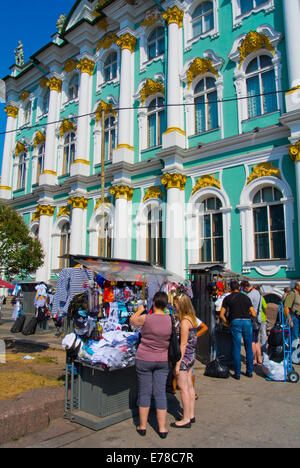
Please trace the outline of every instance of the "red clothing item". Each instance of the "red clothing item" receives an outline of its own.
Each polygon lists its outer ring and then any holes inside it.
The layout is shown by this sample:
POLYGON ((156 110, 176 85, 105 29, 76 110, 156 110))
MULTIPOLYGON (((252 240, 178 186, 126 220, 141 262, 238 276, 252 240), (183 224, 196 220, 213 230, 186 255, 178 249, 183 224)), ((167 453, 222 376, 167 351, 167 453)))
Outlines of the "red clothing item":
POLYGON ((168 353, 171 335, 172 333, 172 324, 170 314, 163 315, 153 314, 151 315, 147 315, 145 323, 141 330, 141 342, 138 348, 136 359, 151 362, 168 362, 168 353))

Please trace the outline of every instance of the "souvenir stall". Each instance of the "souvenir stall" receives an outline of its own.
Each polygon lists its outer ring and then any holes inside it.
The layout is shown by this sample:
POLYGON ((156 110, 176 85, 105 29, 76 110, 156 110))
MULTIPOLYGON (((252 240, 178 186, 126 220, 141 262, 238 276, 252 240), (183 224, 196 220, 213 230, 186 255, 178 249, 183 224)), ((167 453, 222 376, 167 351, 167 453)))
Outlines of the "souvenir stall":
POLYGON ((139 330, 130 325, 130 318, 142 303, 151 314, 152 300, 156 292, 162 290, 169 294, 171 312, 173 297, 178 288, 182 289, 187 286, 185 280, 163 269, 144 262, 101 259, 96 257, 74 256, 71 262, 75 267, 60 272, 53 301, 54 313, 59 302, 59 313, 64 313, 69 325, 68 333, 63 337, 62 346, 67 355, 66 380, 65 417, 93 429, 98 430, 131 417, 136 408, 136 394, 137 386, 135 368, 135 357, 139 340, 139 330), (68 276, 67 284, 61 279, 68 276), (68 292, 64 293, 68 282, 68 292))

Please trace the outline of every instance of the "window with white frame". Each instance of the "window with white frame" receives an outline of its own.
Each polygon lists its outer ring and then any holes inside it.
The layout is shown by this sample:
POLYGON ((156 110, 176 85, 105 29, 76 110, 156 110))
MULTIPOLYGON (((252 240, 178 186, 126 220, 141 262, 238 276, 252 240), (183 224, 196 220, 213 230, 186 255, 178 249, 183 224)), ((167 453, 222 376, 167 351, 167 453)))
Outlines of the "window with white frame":
POLYGON ((43 95, 42 97, 41 106, 41 115, 44 115, 48 113, 49 109, 50 92, 48 88, 43 95))
POLYGON ((17 190, 20 190, 25 188, 26 176, 26 153, 21 153, 17 158, 17 190))
POLYGON ((153 264, 163 265, 164 261, 163 248, 163 213, 162 208, 158 207, 154 208, 150 206, 148 208, 146 230, 146 260, 153 264))
POLYGON ((213 262, 224 262, 224 244, 223 221, 223 214, 221 210, 222 204, 220 200, 216 197, 208 197, 201 201, 199 207, 199 228, 200 238, 199 261, 200 263, 213 262))
POLYGON ((192 22, 193 38, 203 34, 208 32, 214 29, 214 17, 213 2, 209 1, 205 1, 197 6, 192 15, 192 22))
POLYGON ((159 146, 162 144, 162 135, 166 129, 166 115, 164 102, 164 98, 158 97, 151 101, 148 107, 147 117, 148 127, 148 148, 159 146))
POLYGON ((79 88, 79 77, 77 73, 76 74, 72 76, 68 85, 67 93, 67 97, 68 101, 70 101, 78 98, 79 88))
POLYGON ((263 11, 267 12, 275 10, 275 0, 231 0, 232 5, 233 17, 233 27, 236 28, 241 26, 243 19, 249 16, 254 13, 258 13, 259 11, 263 11))
POLYGON ((160 26, 159 26, 151 33, 148 39, 148 60, 151 60, 165 53, 165 32, 164 27, 160 26))
POLYGON ((37 165, 37 176, 36 180, 38 184, 39 181, 39 178, 41 174, 42 174, 44 170, 45 152, 45 144, 41 144, 43 145, 40 145, 38 150, 37 165))
POLYGON ((105 159, 106 161, 110 161, 112 160, 112 156, 113 150, 116 146, 116 121, 115 117, 112 115, 105 119, 105 130, 104 128, 105 134, 105 159))
POLYGON ((253 198, 254 237, 255 253, 255 259, 286 259, 286 254, 285 218, 284 206, 281 201, 282 195, 281 191, 274 187, 264 187, 257 192, 253 198))
POLYGON ((70 253, 70 234, 71 230, 70 223, 66 222, 62 225, 61 229, 60 238, 60 261, 59 268, 61 269, 68 268, 69 266, 69 259, 67 258, 62 258, 70 253))
POLYGON ((103 73, 104 77, 104 82, 107 82, 112 80, 116 78, 117 77, 118 57, 116 52, 112 52, 106 59, 104 63, 103 73))
POLYGON ((70 132, 64 137, 63 154, 63 161, 62 174, 69 174, 71 169, 71 164, 74 162, 76 153, 76 136, 75 132, 70 132))
POLYGON ((104 221, 101 214, 98 225, 98 256, 101 257, 107 258, 111 258, 112 254, 112 234, 110 226, 110 218, 109 216, 106 212, 104 215, 104 221), (102 231, 104 227, 104 232, 102 232, 102 231))
POLYGON ((268 0, 240 0, 240 14, 244 14, 251 10, 252 10, 266 3, 268 3, 268 0))
POLYGON ((267 55, 261 55, 254 58, 249 64, 246 69, 246 83, 248 99, 248 118, 251 118, 276 111, 278 108, 278 104, 276 90, 276 83, 274 67, 271 58, 267 55))
POLYGON ((212 77, 207 77, 200 80, 198 84, 196 85, 194 93, 195 113, 195 133, 201 133, 218 127, 218 99, 217 95, 216 82, 212 77))
POLYGON ((24 110, 24 114, 23 125, 30 125, 31 121, 31 101, 28 101, 25 105, 24 110))

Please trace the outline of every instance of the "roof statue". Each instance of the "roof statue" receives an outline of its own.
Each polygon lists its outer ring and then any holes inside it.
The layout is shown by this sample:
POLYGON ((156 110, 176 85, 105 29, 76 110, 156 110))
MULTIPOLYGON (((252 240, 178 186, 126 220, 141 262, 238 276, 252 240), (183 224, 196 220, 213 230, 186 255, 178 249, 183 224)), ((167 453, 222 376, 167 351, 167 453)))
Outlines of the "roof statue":
POLYGON ((16 65, 19 67, 23 67, 24 65, 24 58, 23 45, 21 41, 18 41, 18 45, 19 44, 15 50, 14 49, 16 65))
POLYGON ((56 23, 56 27, 59 34, 62 32, 66 19, 66 15, 65 14, 61 14, 63 15, 60 15, 56 23))

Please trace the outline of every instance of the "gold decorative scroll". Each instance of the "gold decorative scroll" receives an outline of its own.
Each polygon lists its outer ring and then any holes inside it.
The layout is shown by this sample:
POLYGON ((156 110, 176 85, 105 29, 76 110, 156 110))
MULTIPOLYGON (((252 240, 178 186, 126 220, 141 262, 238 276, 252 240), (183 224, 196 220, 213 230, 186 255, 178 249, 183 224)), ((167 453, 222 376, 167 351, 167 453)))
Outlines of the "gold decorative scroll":
POLYGON ((27 100, 30 94, 28 91, 23 91, 19 99, 23 101, 23 102, 27 100))
POLYGON ((45 143, 46 135, 42 133, 40 132, 42 131, 37 131, 36 137, 34 139, 34 147, 36 148, 40 145, 44 143, 45 143))
POLYGON ((159 21, 161 19, 161 15, 157 10, 153 9, 152 9, 148 11, 144 19, 140 24, 140 26, 144 26, 147 28, 148 28, 159 21))
POLYGON ((136 43, 137 41, 135 37, 128 33, 121 35, 118 39, 116 43, 118 47, 120 47, 123 51, 123 49, 127 49, 131 51, 131 53, 133 53, 135 49, 136 43))
POLYGON ((261 49, 266 49, 273 52, 275 55, 275 50, 272 45, 269 37, 263 34, 251 30, 246 36, 242 42, 241 46, 238 49, 240 53, 240 59, 239 68, 247 56, 251 53, 261 49))
POLYGON ((218 73, 212 63, 211 59, 207 59, 198 57, 192 62, 187 72, 187 76, 188 86, 189 88, 193 80, 198 76, 203 75, 208 72, 213 74, 217 77, 218 77, 218 73))
POLYGON ((74 208, 87 209, 88 203, 88 199, 82 196, 73 196, 68 199, 68 204, 72 206, 73 210, 74 208))
POLYGON ((217 179, 216 179, 214 174, 210 175, 203 175, 202 177, 197 179, 197 183, 193 189, 192 194, 193 195, 198 191, 204 188, 211 187, 216 187, 219 189, 221 188, 220 183, 217 179))
POLYGON ((56 77, 53 77, 48 80, 47 85, 49 87, 50 91, 58 91, 56 92, 60 93, 62 89, 62 80, 57 79, 56 77))
POLYGON ((163 15, 162 15, 164 20, 166 21, 168 25, 175 23, 177 24, 179 28, 181 28, 183 23, 184 12, 181 10, 176 6, 172 7, 169 7, 163 15))
POLYGON ((46 77, 43 77, 40 82, 39 86, 43 89, 47 86, 48 80, 46 77))
POLYGON ((172 174, 166 173, 161 179, 163 185, 166 186, 166 189, 175 188, 182 190, 184 190, 187 178, 185 175, 181 174, 172 174))
MULTIPOLYGON (((102 204, 101 199, 98 199, 95 206, 94 211, 96 211, 101 205, 102 204)), ((111 203, 108 197, 105 197, 104 200, 104 204, 111 204, 111 203)))
POLYGON ((62 137, 67 133, 71 131, 73 131, 76 133, 77 130, 75 124, 71 121, 67 119, 64 119, 60 127, 60 136, 62 137))
POLYGON ((113 186, 110 190, 111 195, 115 196, 116 199, 122 198, 126 198, 129 201, 131 201, 133 197, 134 191, 131 187, 123 185, 118 185, 120 186, 113 186))
POLYGON ((37 210, 36 208, 37 215, 42 216, 50 216, 50 217, 54 215, 54 213, 55 207, 50 205, 38 205, 37 210))
POLYGON ((300 160, 300 139, 299 141, 292 145, 288 145, 289 150, 289 154, 291 158, 294 162, 299 162, 300 160))
POLYGON ((281 174, 279 169, 275 167, 274 167, 272 162, 268 163, 269 162, 263 162, 261 163, 260 163, 256 166, 252 168, 252 172, 250 175, 247 180, 247 185, 254 180, 260 178, 270 176, 276 177, 280 179, 281 179, 281 174))
POLYGON ((40 220, 40 216, 39 212, 35 211, 32 216, 31 221, 31 222, 35 221, 39 221, 40 220))
POLYGON ((99 104, 96 110, 96 121, 98 124, 101 119, 102 113, 102 112, 109 113, 113 113, 115 116, 116 114, 116 110, 115 112, 111 103, 106 103, 106 102, 102 100, 99 104))
POLYGON ((143 105, 147 98, 148 97, 157 93, 160 92, 165 95, 165 89, 163 83, 159 81, 155 81, 151 79, 147 79, 145 84, 141 91, 141 101, 143 105))
POLYGON ((9 105, 5 108, 5 112, 6 112, 8 117, 12 117, 16 119, 18 116, 18 111, 19 111, 18 107, 12 106, 13 105, 9 105))
POLYGON ((108 25, 108 23, 106 17, 102 18, 102 19, 98 21, 97 25, 98 29, 105 31, 107 31, 108 25))
POLYGON ((64 67, 64 71, 68 72, 66 73, 70 73, 72 72, 77 68, 77 64, 78 64, 75 60, 71 59, 68 59, 65 63, 64 67))
POLYGON ((61 208, 60 206, 57 216, 57 218, 64 216, 70 216, 71 213, 70 210, 69 206, 62 206, 61 208))
POLYGON ((103 38, 98 41, 97 50, 97 51, 101 49, 105 50, 109 49, 112 45, 116 43, 118 39, 118 37, 114 32, 110 32, 103 37, 103 38))
POLYGON ((15 153, 17 157, 18 155, 23 153, 26 152, 26 148, 25 144, 19 141, 18 141, 15 148, 15 153))
POLYGON ((81 60, 80 61, 77 65, 77 67, 80 71, 82 73, 88 73, 91 77, 93 74, 93 72, 95 67, 95 63, 94 61, 87 58, 85 58, 81 60))
POLYGON ((151 186, 153 187, 148 188, 143 199, 144 202, 149 199, 159 199, 163 200, 163 193, 160 187, 156 186, 151 186))

